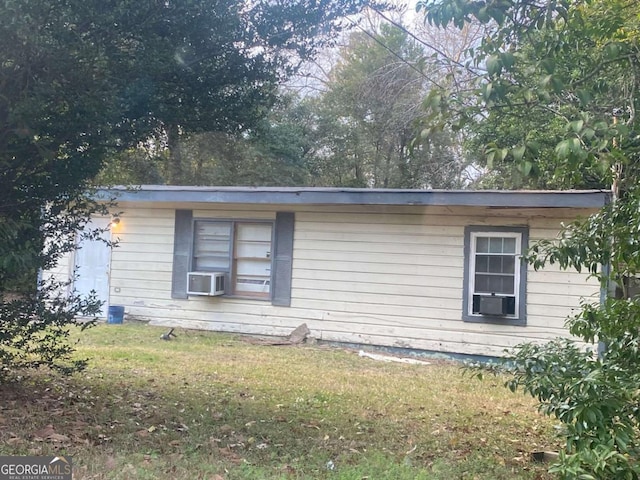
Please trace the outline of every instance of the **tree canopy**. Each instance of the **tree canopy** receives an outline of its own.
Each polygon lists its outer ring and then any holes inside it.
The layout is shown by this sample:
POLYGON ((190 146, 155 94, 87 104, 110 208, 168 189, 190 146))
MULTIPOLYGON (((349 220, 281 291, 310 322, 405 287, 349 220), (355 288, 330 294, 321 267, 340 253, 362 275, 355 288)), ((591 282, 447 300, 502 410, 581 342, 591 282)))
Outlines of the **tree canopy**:
POLYGON ((441 2, 418 2, 428 22, 438 26, 453 24, 460 26, 470 20, 487 24, 491 33, 469 50, 467 60, 455 65, 458 71, 474 72, 474 81, 467 91, 438 92, 427 99, 428 115, 426 127, 449 124, 478 133, 479 145, 484 144, 485 161, 489 165, 513 165, 522 177, 532 177, 543 185, 558 188, 610 185, 617 173, 610 167, 624 156, 630 169, 636 162, 638 120, 635 114, 638 105, 639 65, 638 36, 639 8, 636 2, 625 0, 558 2, 519 0, 505 3, 489 1, 459 2, 445 0, 441 2), (491 131, 499 133, 491 138, 491 131))
MULTIPOLYGON (((28 352, 27 343, 45 345, 42 337, 53 325, 64 326, 78 313, 91 313, 93 307, 72 296, 73 308, 60 305, 55 315, 45 293, 55 294, 56 289, 36 285, 36 273, 54 264, 60 255, 74 248, 75 233, 85 225, 89 214, 99 208, 87 194, 87 188, 109 156, 147 141, 174 146, 179 135, 212 131, 235 132, 259 123, 275 100, 276 85, 294 71, 302 59, 310 57, 341 28, 340 18, 362 8, 364 1, 310 0, 240 2, 229 0, 80 0, 58 1, 32 0, 1 0, 0 5, 0 240, 0 347, 3 364, 20 363, 18 352, 28 352)), ((57 355, 23 355, 24 364, 55 363, 57 355)), ((167 156, 169 177, 179 178, 182 167, 180 156, 167 156)))
POLYGON ((113 181, 121 175, 132 183, 172 183, 172 177, 166 168, 168 155, 181 156, 181 183, 229 185, 297 185, 408 188, 445 188, 462 186, 464 164, 456 138, 451 132, 442 132, 417 146, 413 141, 417 134, 416 121, 421 114, 420 103, 439 74, 425 61, 423 47, 399 26, 371 25, 344 36, 345 44, 336 50, 336 56, 323 81, 318 80, 315 94, 302 97, 285 88, 281 89, 278 100, 265 117, 239 135, 232 132, 207 132, 181 136, 179 142, 171 148, 157 143, 143 145, 111 160, 100 178, 113 181))
POLYGON ((319 150, 312 167, 315 181, 321 184, 381 188, 445 188, 459 185, 463 166, 453 146, 453 138, 444 132, 413 149, 413 140, 417 134, 415 123, 420 113, 419 104, 431 87, 430 76, 435 75, 423 61, 424 53, 420 45, 398 26, 383 25, 376 29, 351 32, 348 43, 340 50, 338 60, 331 70, 325 85, 326 91, 319 95, 315 104, 318 126, 314 136, 319 150))

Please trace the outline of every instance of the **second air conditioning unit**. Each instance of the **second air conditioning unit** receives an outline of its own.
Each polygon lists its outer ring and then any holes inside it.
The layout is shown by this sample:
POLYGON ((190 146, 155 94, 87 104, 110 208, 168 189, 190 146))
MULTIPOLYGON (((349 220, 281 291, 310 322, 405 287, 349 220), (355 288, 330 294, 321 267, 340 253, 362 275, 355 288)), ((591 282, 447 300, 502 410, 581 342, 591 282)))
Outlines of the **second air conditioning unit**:
POLYGON ((492 295, 491 296, 485 295, 481 295, 479 301, 479 313, 483 315, 489 315, 504 316, 508 314, 508 306, 507 301, 509 300, 505 297, 492 295))

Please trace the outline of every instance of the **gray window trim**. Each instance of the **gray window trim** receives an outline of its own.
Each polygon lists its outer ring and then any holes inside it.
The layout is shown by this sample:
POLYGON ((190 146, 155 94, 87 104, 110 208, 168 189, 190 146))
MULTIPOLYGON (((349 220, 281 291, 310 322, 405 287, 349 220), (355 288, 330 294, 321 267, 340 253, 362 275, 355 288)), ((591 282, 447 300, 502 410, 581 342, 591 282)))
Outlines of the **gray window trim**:
POLYGON ((294 232, 295 228, 295 216, 294 212, 277 212, 276 217, 274 236, 274 261, 272 269, 272 305, 289 307, 291 304, 292 276, 294 232))
POLYGON ((171 298, 182 299, 188 298, 187 291, 187 274, 191 266, 191 252, 193 233, 192 210, 175 210, 174 233, 174 242, 172 272, 172 277, 171 298))
MULTIPOLYGON (((193 218, 192 210, 185 210, 177 209, 175 213, 174 234, 174 245, 171 294, 172 298, 183 299, 188 299, 187 290, 187 272, 192 271, 194 231, 195 220, 224 221, 233 221, 253 223, 262 222, 272 223, 272 254, 270 299, 273 305, 282 306, 290 306, 291 300, 292 272, 293 244, 295 217, 294 212, 277 212, 275 220, 234 218, 193 218)), ((266 301, 270 298, 246 297, 256 300, 266 301)))
POLYGON ((462 318, 464 322, 487 323, 491 323, 505 325, 526 326, 526 299, 527 267, 527 263, 521 260, 520 264, 518 294, 519 306, 516 317, 509 317, 485 315, 477 315, 471 314, 470 293, 471 265, 471 237, 473 233, 481 232, 512 233, 519 233, 521 236, 521 252, 525 252, 528 247, 529 228, 525 226, 466 226, 464 232, 464 268, 463 291, 463 305, 462 318))

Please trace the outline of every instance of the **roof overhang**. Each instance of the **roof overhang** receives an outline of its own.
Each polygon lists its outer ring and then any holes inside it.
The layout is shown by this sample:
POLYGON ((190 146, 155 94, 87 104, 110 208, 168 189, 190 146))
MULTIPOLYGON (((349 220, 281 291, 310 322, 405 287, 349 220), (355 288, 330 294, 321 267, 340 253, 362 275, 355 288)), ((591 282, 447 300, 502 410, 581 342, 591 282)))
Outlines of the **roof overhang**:
POLYGON ((607 203, 611 195, 610 191, 600 190, 532 191, 484 190, 425 190, 291 187, 211 187, 145 185, 130 187, 119 186, 98 189, 97 196, 101 199, 112 198, 120 202, 151 202, 216 204, 225 203, 241 204, 316 205, 407 205, 430 206, 467 206, 505 208, 599 208, 607 203))

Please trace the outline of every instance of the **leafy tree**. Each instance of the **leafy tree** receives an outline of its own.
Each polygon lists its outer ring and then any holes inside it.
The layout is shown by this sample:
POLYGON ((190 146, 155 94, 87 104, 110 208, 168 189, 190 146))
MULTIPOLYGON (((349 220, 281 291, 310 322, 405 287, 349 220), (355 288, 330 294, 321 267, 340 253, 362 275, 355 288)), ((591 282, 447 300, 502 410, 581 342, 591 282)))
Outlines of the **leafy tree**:
POLYGON ((492 30, 480 43, 469 50, 470 58, 455 67, 475 72, 472 87, 462 91, 435 92, 426 103, 428 111, 425 121, 428 128, 447 125, 479 132, 478 146, 484 144, 485 160, 489 166, 499 165, 516 168, 522 178, 533 176, 533 184, 564 188, 575 186, 604 186, 621 180, 611 168, 619 152, 624 151, 627 158, 635 157, 637 121, 635 114, 638 99, 637 40, 638 7, 635 3, 624 0, 557 2, 519 0, 502 5, 498 2, 438 2, 431 5, 419 1, 419 8, 424 9, 428 22, 442 26, 452 22, 461 27, 469 18, 487 24, 492 30), (491 137, 492 130, 506 135, 491 137))
POLYGON ((394 26, 383 25, 378 32, 355 32, 350 35, 348 45, 341 50, 339 60, 330 73, 326 91, 317 99, 318 122, 316 137, 321 146, 312 169, 317 183, 322 184, 365 187, 402 188, 448 187, 458 185, 462 166, 454 150, 451 136, 441 132, 419 147, 412 149, 412 141, 416 134, 414 123, 419 113, 417 108, 429 87, 429 73, 422 65, 423 50, 403 30, 394 26))
POLYGON ((640 306, 635 278, 640 274, 637 233, 640 226, 640 190, 638 186, 638 121, 635 114, 638 104, 640 52, 637 45, 640 8, 636 2, 621 0, 554 2, 519 0, 511 2, 461 2, 445 0, 436 4, 421 3, 428 20, 440 26, 452 22, 460 27, 469 17, 493 25, 493 33, 474 49, 473 64, 486 70, 477 77, 475 96, 432 96, 428 102, 431 123, 467 126, 479 118, 489 118, 488 124, 499 127, 495 134, 502 134, 507 123, 530 116, 529 120, 507 131, 513 134, 506 144, 497 136, 487 148, 487 162, 512 162, 525 178, 532 173, 557 186, 612 185, 613 201, 595 215, 565 227, 556 241, 540 242, 532 247, 527 259, 538 269, 548 264, 588 271, 610 295, 600 304, 584 303, 580 313, 566 322, 574 337, 589 344, 598 341, 606 348, 586 350, 572 340, 559 340, 545 345, 523 344, 516 349, 508 370, 514 375, 508 385, 514 390, 520 388, 539 399, 542 411, 560 420, 566 445, 552 471, 567 479, 632 479, 640 477, 640 411, 638 405, 640 326, 640 306), (551 145, 539 145, 544 133, 549 134, 551 145), (537 130, 525 130, 537 124, 537 130))
POLYGON ((294 71, 298 62, 332 37, 329 33, 339 28, 338 17, 358 10, 363 4, 358 0, 345 2, 336 0, 275 2, 261 1, 247 3, 228 0, 139 1, 121 0, 19 1, 1 0, 0 9, 0 229, 0 374, 11 367, 46 365, 74 368, 68 361, 70 351, 63 341, 67 327, 78 314, 95 314, 97 304, 73 296, 63 301, 55 295, 63 285, 36 282, 37 272, 54 265, 61 255, 75 248, 75 232, 82 230, 90 214, 100 212, 100 206, 86 195, 87 189, 109 155, 117 155, 152 139, 151 153, 163 142, 171 148, 164 158, 169 178, 179 182, 183 169, 177 149, 171 150, 181 135, 210 131, 235 132, 255 125, 273 103, 277 83, 294 71))
MULTIPOLYGON (((308 131, 310 111, 293 96, 281 95, 264 119, 257 122, 253 128, 246 130, 239 135, 219 132, 207 132, 182 136, 175 148, 181 158, 183 182, 192 185, 240 185, 285 186, 305 185, 309 182, 308 159, 313 150, 311 137, 308 131)), ((123 184, 168 183, 167 159, 169 151, 166 145, 158 145, 154 142, 147 142, 110 158, 96 180, 98 184, 119 183, 123 184)))

